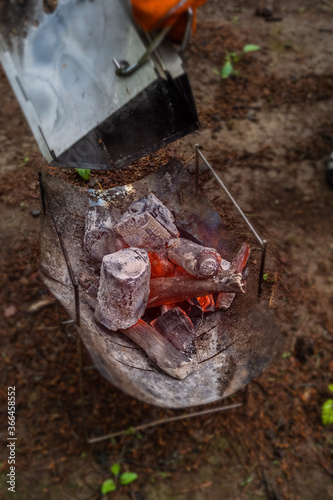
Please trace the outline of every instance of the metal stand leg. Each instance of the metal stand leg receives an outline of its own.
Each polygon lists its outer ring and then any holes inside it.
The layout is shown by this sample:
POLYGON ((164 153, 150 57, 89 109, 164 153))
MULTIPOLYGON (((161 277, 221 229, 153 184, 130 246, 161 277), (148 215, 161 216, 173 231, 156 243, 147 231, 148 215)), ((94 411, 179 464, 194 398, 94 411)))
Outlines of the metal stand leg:
POLYGON ((258 281, 258 297, 260 297, 262 289, 263 272, 264 270, 266 253, 267 245, 267 240, 263 240, 259 235, 247 217, 226 187, 222 181, 213 168, 207 160, 203 154, 200 149, 200 145, 196 143, 195 150, 196 180, 195 178, 196 194, 199 190, 199 162, 201 158, 212 174, 215 179, 219 185, 223 190, 239 213, 257 240, 261 247, 262 251, 260 267, 258 281))

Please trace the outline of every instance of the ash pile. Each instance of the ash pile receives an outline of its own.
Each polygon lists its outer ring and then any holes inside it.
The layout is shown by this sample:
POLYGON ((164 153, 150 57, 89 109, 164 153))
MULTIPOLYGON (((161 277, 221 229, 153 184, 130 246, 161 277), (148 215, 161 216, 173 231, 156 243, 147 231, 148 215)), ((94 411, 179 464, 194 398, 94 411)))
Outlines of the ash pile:
POLYGON ((226 310, 230 307, 237 293, 245 293, 244 271, 250 252, 249 246, 244 242, 232 261, 226 261, 215 249, 203 246, 197 242, 180 236, 174 216, 170 211, 154 194, 149 195, 133 202, 117 223, 113 218, 108 206, 92 206, 87 210, 83 248, 91 260, 101 263, 99 282, 91 286, 88 293, 94 301, 95 317, 96 321, 111 331, 120 331, 141 347, 158 367, 175 378, 183 379, 195 369, 195 330, 204 316, 218 309, 226 310))

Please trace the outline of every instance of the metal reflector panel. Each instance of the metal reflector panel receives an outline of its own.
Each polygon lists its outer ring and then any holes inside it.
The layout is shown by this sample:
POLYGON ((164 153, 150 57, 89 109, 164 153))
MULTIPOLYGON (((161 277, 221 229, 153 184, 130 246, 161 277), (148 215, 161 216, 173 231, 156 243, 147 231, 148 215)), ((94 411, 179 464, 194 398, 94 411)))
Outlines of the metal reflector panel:
POLYGON ((50 14, 43 12, 41 0, 29 0, 22 4, 15 0, 1 12, 1 61, 44 157, 50 163, 57 166, 106 169, 123 167, 132 161, 198 128, 198 120, 189 84, 180 58, 172 46, 165 42, 159 53, 149 58, 146 63, 130 76, 122 77, 116 74, 113 60, 136 62, 146 50, 146 45, 131 18, 127 4, 118 0, 59 0, 56 10, 50 14), (19 14, 20 7, 27 19, 24 25, 19 14))

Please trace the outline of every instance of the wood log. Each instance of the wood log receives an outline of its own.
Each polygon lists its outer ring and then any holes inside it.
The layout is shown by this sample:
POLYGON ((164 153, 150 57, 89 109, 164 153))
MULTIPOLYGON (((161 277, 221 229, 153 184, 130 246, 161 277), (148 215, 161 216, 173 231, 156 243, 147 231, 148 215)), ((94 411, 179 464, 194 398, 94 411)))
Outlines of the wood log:
POLYGON ((130 216, 147 212, 165 228, 169 232, 172 237, 177 238, 179 234, 178 230, 174 223, 174 217, 170 211, 153 193, 149 193, 148 197, 143 197, 138 200, 134 201, 129 207, 122 217, 121 221, 125 220, 130 216))
POLYGON ((219 275, 209 278, 197 278, 186 276, 180 276, 165 278, 155 278, 150 281, 150 293, 147 308, 153 307, 169 303, 174 303, 214 293, 224 291, 226 292, 245 293, 245 286, 242 282, 242 276, 238 273, 232 273, 228 271, 220 271, 219 275))
POLYGON ((192 356, 195 352, 195 331, 191 320, 182 309, 178 307, 174 307, 156 319, 151 324, 151 326, 170 342, 177 350, 182 352, 188 356, 192 356))
POLYGON ((152 216, 151 214, 145 212, 145 213, 132 215, 119 222, 115 227, 115 231, 129 247, 144 248, 148 251, 153 251, 157 249, 164 249, 171 236, 169 232, 156 220, 152 216))
POLYGON ((178 351, 168 340, 152 327, 140 319, 136 324, 129 328, 119 330, 143 349, 151 360, 163 371, 173 377, 180 380, 185 378, 194 370, 194 363, 183 353, 178 351))
MULTIPOLYGON (((250 247, 246 243, 242 243, 240 248, 235 257, 231 263, 229 269, 234 272, 241 273, 246 265, 250 254, 250 247)), ((222 292, 217 295, 215 306, 217 310, 218 309, 227 310, 231 305, 235 297, 235 293, 228 293, 222 292)))
POLYGON ((180 238, 176 239, 171 239, 168 243, 167 247, 169 260, 185 269, 191 275, 199 277, 206 277, 216 275, 222 259, 215 249, 201 246, 184 238, 180 238))
POLYGON ((102 263, 100 281, 97 298, 97 306, 95 312, 95 316, 96 320, 111 330, 115 331, 121 328, 127 328, 135 324, 141 317, 144 313, 149 295, 150 264, 147 252, 141 249, 124 249, 104 257, 102 263))
POLYGON ((83 245, 84 249, 92 260, 99 262, 101 262, 104 256, 116 251, 116 237, 113 228, 115 224, 114 223, 111 212, 108 208, 101 206, 92 206, 87 210, 85 221, 85 231, 83 245))

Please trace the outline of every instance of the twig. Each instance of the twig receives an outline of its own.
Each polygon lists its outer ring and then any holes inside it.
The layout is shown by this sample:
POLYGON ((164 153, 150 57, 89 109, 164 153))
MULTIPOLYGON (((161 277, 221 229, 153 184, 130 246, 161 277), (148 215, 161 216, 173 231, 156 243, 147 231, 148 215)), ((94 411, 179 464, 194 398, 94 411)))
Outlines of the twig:
POLYGON ((175 494, 182 494, 187 493, 193 491, 195 491, 199 489, 208 487, 214 482, 212 481, 208 481, 199 485, 194 486, 194 487, 182 490, 176 491, 175 494))
POLYGON ((184 161, 184 164, 186 164, 192 159, 196 156, 195 155, 194 153, 193 155, 189 157, 189 158, 184 161))
MULTIPOLYGON (((134 432, 148 428, 157 426, 162 424, 194 417, 213 413, 223 411, 234 409, 243 406, 242 402, 232 405, 219 407, 198 412, 171 417, 140 425, 136 427, 131 427, 131 432, 134 432)), ((89 439, 88 442, 93 443, 116 437, 128 434, 128 429, 121 431, 89 439)))

